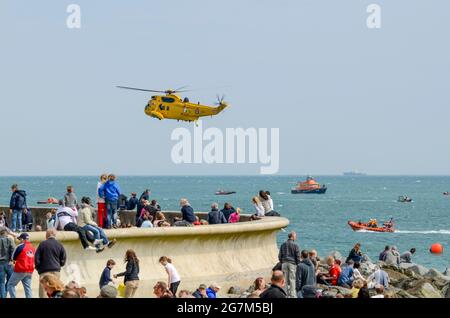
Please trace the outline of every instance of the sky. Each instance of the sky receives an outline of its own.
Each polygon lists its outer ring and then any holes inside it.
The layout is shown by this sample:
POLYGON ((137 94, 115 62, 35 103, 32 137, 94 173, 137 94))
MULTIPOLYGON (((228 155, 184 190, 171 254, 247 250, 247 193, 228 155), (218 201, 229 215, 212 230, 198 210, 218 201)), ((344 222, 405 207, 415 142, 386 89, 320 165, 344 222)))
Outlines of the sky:
POLYGON ((1 53, 0 58, 0 175, 97 175, 105 171, 125 175, 226 175, 259 174, 261 164, 175 164, 171 158, 171 150, 176 142, 170 138, 174 128, 184 127, 193 132, 193 124, 167 120, 160 121, 146 116, 142 110, 152 94, 118 89, 116 85, 133 86, 159 90, 187 85, 197 91, 186 93, 191 99, 212 105, 218 92, 232 105, 220 115, 203 120, 203 128, 279 128, 279 174, 340 174, 344 171, 359 170, 375 175, 449 174, 450 152, 449 142, 450 88, 449 1, 319 0, 237 0, 217 1, 197 0, 109 1, 103 0, 39 1, 3 0, 0 4, 1 53), (369 29, 366 25, 368 4, 381 5, 381 29, 369 29), (81 29, 69 29, 66 24, 68 4, 79 4, 81 11, 81 29))

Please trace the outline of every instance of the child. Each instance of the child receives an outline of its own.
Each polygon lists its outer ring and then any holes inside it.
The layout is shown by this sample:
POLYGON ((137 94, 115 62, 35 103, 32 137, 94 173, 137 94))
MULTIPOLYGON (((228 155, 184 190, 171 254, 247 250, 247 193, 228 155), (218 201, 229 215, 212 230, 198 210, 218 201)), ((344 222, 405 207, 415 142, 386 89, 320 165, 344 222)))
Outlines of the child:
POLYGON ((47 229, 55 228, 54 227, 56 219, 56 215, 51 212, 48 212, 46 215, 46 221, 47 229))
POLYGON ((168 284, 170 292, 175 296, 179 285, 181 281, 178 273, 176 269, 172 264, 172 260, 165 256, 161 256, 163 257, 160 257, 159 261, 165 268, 168 275, 168 284))
POLYGON ((111 277, 111 271, 114 267, 116 263, 115 262, 114 260, 110 259, 107 262, 105 269, 104 269, 100 278, 99 285, 100 289, 107 285, 111 282, 113 281, 111 277))
POLYGON ((231 214, 229 219, 229 223, 235 223, 239 222, 240 216, 240 212, 241 212, 240 208, 237 208, 236 211, 231 214))
POLYGON ((33 218, 30 209, 26 209, 22 216, 22 226, 25 232, 30 231, 31 231, 33 226, 33 218))

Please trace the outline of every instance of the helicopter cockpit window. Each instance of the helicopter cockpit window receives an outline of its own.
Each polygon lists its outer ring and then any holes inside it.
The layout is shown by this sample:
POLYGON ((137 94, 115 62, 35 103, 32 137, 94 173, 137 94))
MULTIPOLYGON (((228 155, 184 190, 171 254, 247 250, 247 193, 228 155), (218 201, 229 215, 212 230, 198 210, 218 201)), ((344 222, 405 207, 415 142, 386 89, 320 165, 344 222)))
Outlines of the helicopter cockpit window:
POLYGON ((162 97, 162 101, 166 103, 172 103, 176 100, 174 98, 168 97, 162 97))
POLYGON ((187 97, 185 97, 183 101, 184 103, 188 103, 189 102, 189 98, 187 97))
POLYGON ((165 110, 165 105, 164 107, 161 103, 159 106, 160 111, 161 110, 165 110))

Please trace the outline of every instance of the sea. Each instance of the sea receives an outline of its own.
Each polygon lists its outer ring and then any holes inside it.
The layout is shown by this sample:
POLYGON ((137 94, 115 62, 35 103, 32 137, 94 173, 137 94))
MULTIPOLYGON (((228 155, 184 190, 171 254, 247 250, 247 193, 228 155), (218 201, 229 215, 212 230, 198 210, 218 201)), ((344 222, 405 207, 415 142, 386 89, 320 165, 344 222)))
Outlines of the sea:
MULTIPOLYGON (((240 207, 244 213, 255 213, 250 200, 261 190, 270 190, 274 202, 275 210, 290 221, 289 226, 278 233, 277 241, 278 245, 287 239, 288 231, 295 230, 298 235, 298 243, 301 249, 316 249, 320 256, 325 256, 332 251, 338 251, 345 257, 356 242, 362 243, 362 251, 375 261, 386 245, 395 245, 402 252, 414 247, 418 250, 412 260, 424 266, 443 271, 449 266, 450 229, 450 197, 442 194, 446 191, 450 191, 450 176, 315 176, 318 182, 328 186, 327 194, 291 194, 290 190, 297 182, 305 180, 306 176, 119 176, 117 180, 123 192, 128 196, 132 192, 142 193, 144 189, 151 189, 151 198, 156 199, 164 210, 179 210, 179 198, 188 198, 195 211, 209 211, 211 203, 217 202, 221 205, 228 201, 235 207, 240 207), (380 223, 394 218, 396 233, 354 232, 347 224, 348 220, 365 221, 375 217, 380 223), (444 254, 434 255, 428 251, 433 242, 444 245, 444 254), (236 191, 236 195, 218 196, 214 194, 218 189, 223 190, 236 191), (397 202, 399 195, 407 195, 414 200, 410 203, 397 202)), ((72 185, 79 199, 84 195, 95 199, 98 176, 58 177, 0 177, 0 205, 9 205, 10 187, 14 182, 27 192, 29 206, 36 206, 37 201, 45 200, 49 197, 63 198, 67 185, 72 185)))

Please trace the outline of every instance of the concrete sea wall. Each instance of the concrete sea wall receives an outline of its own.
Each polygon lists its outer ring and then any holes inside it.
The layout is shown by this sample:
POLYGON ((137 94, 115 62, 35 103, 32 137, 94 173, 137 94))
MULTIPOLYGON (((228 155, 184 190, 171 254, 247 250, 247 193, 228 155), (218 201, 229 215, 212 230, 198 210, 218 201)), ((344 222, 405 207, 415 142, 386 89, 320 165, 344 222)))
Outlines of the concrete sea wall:
MULTIPOLYGON (((278 217, 269 217, 256 221, 245 221, 249 216, 243 216, 243 222, 233 224, 207 225, 191 227, 139 228, 130 228, 110 230, 105 231, 109 237, 117 239, 117 244, 111 249, 106 249, 101 253, 83 250, 76 233, 59 231, 56 238, 62 242, 66 249, 68 256, 67 265, 62 269, 61 277, 64 282, 72 280, 79 281, 81 285, 87 287, 89 297, 96 297, 99 291, 98 281, 108 259, 114 259, 117 264, 113 271, 113 275, 125 270, 123 258, 127 249, 135 250, 140 261, 140 285, 137 293, 137 297, 152 297, 152 287, 158 280, 167 282, 167 276, 164 269, 158 262, 159 257, 164 255, 173 259, 173 263, 179 272, 182 281, 179 289, 195 290, 202 283, 209 284, 216 281, 223 288, 219 294, 225 294, 230 286, 248 287, 255 278, 259 276, 269 277, 272 268, 277 261, 278 249, 276 243, 276 235, 279 230, 287 226, 289 222, 286 218, 278 217)), ((40 242, 45 239, 45 232, 32 232, 30 235, 32 243, 37 247, 40 242)), ((38 276, 36 271, 33 278, 33 287, 34 297, 38 296, 38 276)), ((130 212, 123 212, 121 219, 135 216, 130 212)), ((164 212, 169 219, 178 214, 174 212, 164 212)), ((41 208, 38 214, 44 214, 45 210, 41 208)), ((22 294, 22 288, 18 287, 18 294, 22 294)), ((201 212, 200 217, 206 215, 201 212)))

